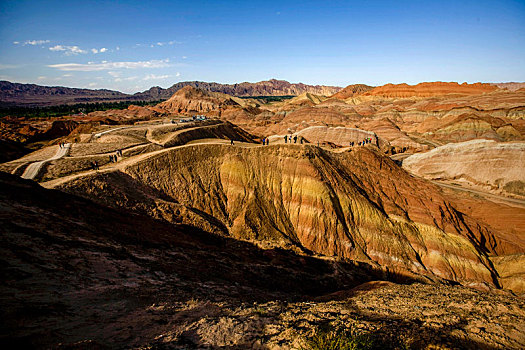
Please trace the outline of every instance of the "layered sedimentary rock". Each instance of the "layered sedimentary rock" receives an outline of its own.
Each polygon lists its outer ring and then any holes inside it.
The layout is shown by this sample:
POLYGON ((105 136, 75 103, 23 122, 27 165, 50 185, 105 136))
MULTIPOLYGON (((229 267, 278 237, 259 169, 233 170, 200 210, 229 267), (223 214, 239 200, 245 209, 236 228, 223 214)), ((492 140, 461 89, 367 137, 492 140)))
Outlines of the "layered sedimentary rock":
POLYGON ((423 83, 413 86, 402 84, 395 85, 389 84, 369 90, 360 90, 356 84, 348 87, 348 94, 343 90, 329 99, 297 99, 300 103, 289 101, 259 106, 257 113, 231 110, 229 114, 222 114, 223 118, 239 124, 244 128, 259 135, 281 134, 289 132, 294 133, 312 126, 344 127, 364 129, 375 133, 390 144, 386 149, 405 150, 412 152, 424 151, 449 142, 457 142, 480 138, 488 138, 499 141, 525 140, 525 93, 519 90, 511 91, 489 84, 464 84, 435 82, 436 83, 423 83))
POLYGON ((156 110, 164 111, 170 113, 211 113, 216 115, 220 114, 220 110, 230 107, 240 107, 240 105, 229 96, 222 94, 209 92, 191 87, 192 86, 186 86, 178 91, 166 101, 161 103, 156 106, 156 110))
POLYGON ((343 99, 343 100, 354 96, 357 95, 364 93, 373 89, 373 88, 374 87, 363 84, 353 84, 347 86, 338 92, 331 96, 331 98, 343 99))
POLYGON ((401 84, 388 84, 378 87, 372 89, 363 93, 364 96, 374 96, 393 97, 397 98, 404 97, 427 97, 451 94, 472 95, 494 91, 498 88, 494 85, 481 83, 469 84, 465 83, 461 84, 454 82, 426 82, 415 85, 401 84))
POLYGON ((502 143, 491 140, 472 140, 472 141, 443 145, 425 153, 415 154, 405 159, 402 166, 409 171, 426 178, 433 179, 462 181, 472 185, 500 192, 505 192, 525 196, 525 142, 502 143))
POLYGON ((302 136, 310 142, 313 143, 321 142, 319 143, 330 142, 338 146, 348 147, 352 141, 356 144, 365 140, 366 139, 370 139, 370 144, 379 145, 378 137, 372 132, 354 128, 336 127, 316 126, 309 127, 298 132, 297 135, 302 136))
MULTIPOLYGON (((498 285, 497 274, 487 257, 503 239, 474 220, 456 211, 435 186, 410 176, 388 159, 366 148, 340 154, 324 151, 316 147, 282 146, 247 148, 222 145, 198 145, 181 147, 158 153, 129 165, 121 172, 104 173, 62 180, 53 185, 63 190, 92 198, 113 206, 121 206, 173 222, 185 222, 215 233, 253 241, 263 245, 278 246, 325 255, 370 262, 404 274, 414 274, 459 281, 463 283, 498 285)), ((512 247, 514 242, 504 242, 512 247)))
POLYGON ((308 93, 304 93, 300 95, 291 99, 291 100, 284 101, 284 105, 292 105, 296 107, 299 106, 314 106, 326 100, 326 97, 319 95, 308 93))

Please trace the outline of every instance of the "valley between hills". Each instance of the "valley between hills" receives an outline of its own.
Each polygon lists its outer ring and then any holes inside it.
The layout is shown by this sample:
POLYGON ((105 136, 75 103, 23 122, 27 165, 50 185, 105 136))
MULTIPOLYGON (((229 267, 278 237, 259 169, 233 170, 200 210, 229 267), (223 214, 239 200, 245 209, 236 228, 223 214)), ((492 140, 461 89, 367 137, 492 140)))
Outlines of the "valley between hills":
MULTIPOLYGON (((451 349, 519 349, 525 346, 525 87, 518 84, 453 83, 389 84, 377 87, 357 84, 342 88, 291 84, 274 80, 249 85, 185 84, 152 94, 151 99, 167 98, 158 104, 56 117, 32 118, 20 114, 0 117, 1 144, 4 162, 0 164, 3 287, 0 294, 4 322, 0 343, 11 346, 20 344, 40 348, 299 349, 318 330, 327 325, 373 336, 376 348, 451 349), (269 101, 260 96, 294 95, 269 101)), ((18 88, 45 100, 44 88, 18 88)))

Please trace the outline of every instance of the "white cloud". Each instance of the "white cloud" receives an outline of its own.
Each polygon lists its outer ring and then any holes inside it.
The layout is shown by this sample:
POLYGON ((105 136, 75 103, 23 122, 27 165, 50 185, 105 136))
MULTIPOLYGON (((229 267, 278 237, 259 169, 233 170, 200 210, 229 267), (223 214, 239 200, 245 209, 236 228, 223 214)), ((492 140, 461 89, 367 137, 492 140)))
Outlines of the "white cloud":
POLYGON ((147 43, 146 44, 136 43, 134 46, 134 48, 143 47, 147 47, 154 48, 155 46, 159 46, 161 47, 167 45, 182 44, 182 42, 174 40, 172 40, 170 41, 163 42, 147 43))
POLYGON ((187 56, 182 56, 182 59, 187 59, 187 56))
POLYGON ((107 52, 108 50, 107 48, 95 49, 97 48, 92 48, 90 51, 94 54, 107 52))
POLYGON ((126 77, 124 78, 118 77, 114 79, 114 82, 131 81, 137 80, 140 77, 136 76, 129 76, 131 77, 126 77))
POLYGON ((97 83, 93 82, 88 84, 89 87, 93 87, 97 86, 97 83))
POLYGON ((121 73, 120 72, 110 71, 109 70, 108 74, 113 77, 115 78, 120 77, 121 73))
POLYGON ((119 51, 120 49, 120 47, 118 45, 116 48, 116 51, 119 51))
POLYGON ((151 68, 162 68, 170 66, 168 58, 163 60, 138 61, 134 62, 111 62, 103 61, 100 63, 88 62, 87 64, 73 63, 60 64, 48 65, 48 67, 58 69, 64 71, 99 71, 103 70, 124 69, 151 68))
POLYGON ((161 80, 166 79, 172 76, 170 75, 162 75, 148 74, 150 75, 146 75, 142 80, 146 81, 151 80, 161 80))
POLYGON ((65 51, 65 54, 67 55, 71 55, 84 54, 88 52, 86 51, 81 49, 77 46, 70 46, 56 45, 54 46, 49 48, 49 50, 54 51, 65 51))
POLYGON ((71 77, 74 75, 72 74, 63 74, 62 77, 71 77))
POLYGON ((45 76, 40 76, 36 79, 39 80, 44 80, 48 78, 45 76))
POLYGON ((13 44, 16 45, 20 44, 20 42, 16 41, 14 41, 13 44))
POLYGON ((175 76, 178 77, 182 76, 181 75, 180 71, 179 73, 178 71, 175 76))
MULTIPOLYGON (((32 46, 38 45, 45 44, 50 42, 50 40, 28 40, 24 42, 23 45, 34 45, 32 46)), ((17 43, 19 42, 14 42, 17 43)))
POLYGON ((16 65, 6 64, 1 64, 0 62, 0 70, 3 69, 12 69, 20 67, 21 66, 16 65))

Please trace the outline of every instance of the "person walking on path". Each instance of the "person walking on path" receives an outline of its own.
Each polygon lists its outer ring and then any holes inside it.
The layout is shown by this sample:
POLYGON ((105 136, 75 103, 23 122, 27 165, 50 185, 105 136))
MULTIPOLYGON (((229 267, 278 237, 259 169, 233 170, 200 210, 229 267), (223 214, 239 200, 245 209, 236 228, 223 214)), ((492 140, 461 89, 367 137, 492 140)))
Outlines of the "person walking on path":
POLYGON ((294 143, 297 143, 297 135, 294 135, 294 143))
POLYGON ((231 146, 232 145, 234 145, 234 141, 232 138, 230 141, 231 146))
POLYGON ((288 136, 286 134, 284 137, 285 144, 286 144, 288 140, 288 136))

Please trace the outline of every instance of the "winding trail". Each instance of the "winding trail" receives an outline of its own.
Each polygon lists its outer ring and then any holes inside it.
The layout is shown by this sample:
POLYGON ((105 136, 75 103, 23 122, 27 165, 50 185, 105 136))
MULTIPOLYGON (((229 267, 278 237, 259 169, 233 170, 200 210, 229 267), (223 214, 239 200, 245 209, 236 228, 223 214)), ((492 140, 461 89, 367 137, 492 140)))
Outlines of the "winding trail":
POLYGON ((21 177, 25 179, 34 179, 38 174, 43 165, 48 162, 54 160, 59 159, 65 156, 68 152, 72 144, 68 143, 63 146, 59 148, 54 156, 48 159, 41 161, 34 162, 28 165, 21 177))
POLYGON ((234 146, 230 146, 230 141, 219 139, 213 139, 214 141, 209 140, 205 142, 199 142, 176 146, 155 151, 143 154, 136 155, 126 159, 122 160, 117 163, 110 163, 103 166, 98 170, 88 170, 75 173, 54 179, 40 183, 42 187, 50 189, 69 181, 79 178, 99 173, 106 173, 116 171, 123 171, 128 166, 157 155, 179 149, 202 145, 220 145, 230 147, 240 147, 245 148, 262 147, 264 146, 258 144, 241 142, 237 141, 234 146))
POLYGON ((127 129, 138 128, 142 128, 157 127, 161 126, 178 125, 171 122, 164 122, 166 123, 147 125, 149 124, 137 125, 130 125, 126 126, 118 127, 95 133, 92 134, 92 139, 96 139, 101 137, 103 135, 116 131, 127 129))

